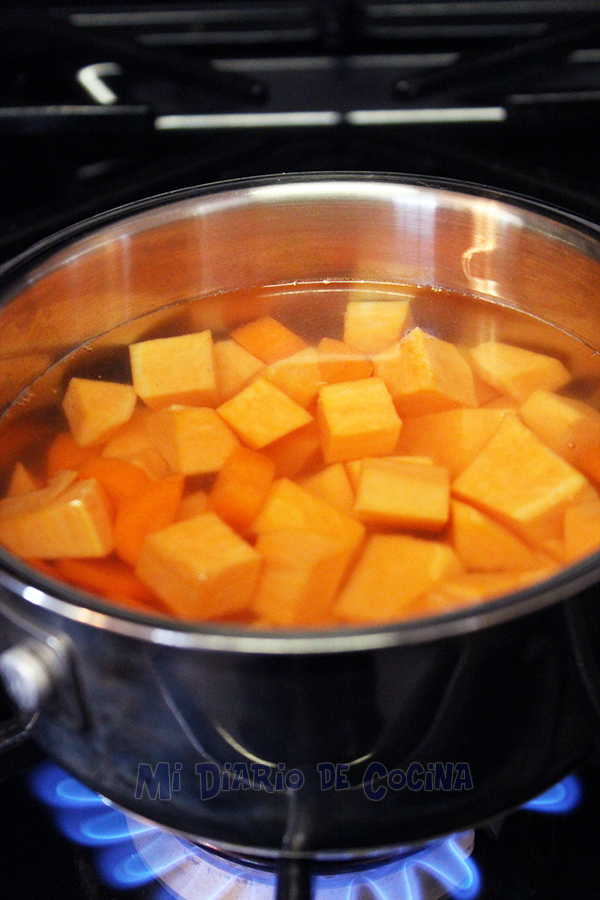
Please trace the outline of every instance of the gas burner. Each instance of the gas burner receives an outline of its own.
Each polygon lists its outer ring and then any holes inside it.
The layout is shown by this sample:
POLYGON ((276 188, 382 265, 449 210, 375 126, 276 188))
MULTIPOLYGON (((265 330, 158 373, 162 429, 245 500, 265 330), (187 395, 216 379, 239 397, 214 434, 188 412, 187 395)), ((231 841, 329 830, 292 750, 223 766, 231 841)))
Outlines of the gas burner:
MULTIPOLYGON (((132 889, 152 885, 151 900, 212 900, 217 897, 226 897, 230 900, 269 900, 282 896, 280 884, 281 870, 272 860, 255 857, 239 859, 193 843, 182 836, 115 808, 105 799, 86 787, 53 763, 45 762, 36 768, 29 781, 33 794, 52 809, 55 824, 63 835, 80 846, 94 848, 96 864, 101 880, 111 888, 132 889)), ((417 848, 403 849, 394 854, 370 860, 352 859, 342 862, 311 861, 311 894, 317 900, 433 900, 446 896, 462 900, 475 900, 483 886, 480 871, 473 853, 476 841, 475 831, 470 830, 417 848)), ((530 812, 563 814, 577 807, 581 793, 578 779, 572 774, 522 808, 530 812)), ((501 829, 502 821, 487 826, 487 833, 496 839, 501 829)))

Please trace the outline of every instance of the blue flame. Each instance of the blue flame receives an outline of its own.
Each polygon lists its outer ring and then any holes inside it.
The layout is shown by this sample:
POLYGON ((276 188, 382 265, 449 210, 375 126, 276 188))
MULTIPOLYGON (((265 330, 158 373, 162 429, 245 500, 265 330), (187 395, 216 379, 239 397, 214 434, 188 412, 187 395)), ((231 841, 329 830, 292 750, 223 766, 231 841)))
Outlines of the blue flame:
POLYGON ((173 844, 160 829, 156 829, 157 833, 150 848, 151 862, 141 857, 135 845, 130 840, 109 849, 104 849, 98 858, 98 868, 101 876, 109 886, 120 888, 135 888, 159 878, 196 853, 196 848, 182 841, 177 841, 177 848, 174 852, 173 844))
POLYGON ((472 900, 478 894, 481 884, 479 870, 458 843, 458 836, 451 836, 440 843, 430 846, 406 859, 399 860, 364 875, 363 880, 357 885, 358 889, 365 883, 376 900, 388 900, 399 897, 403 900, 422 900, 422 872, 429 873, 445 890, 458 900, 472 900), (392 876, 394 888, 393 895, 386 884, 387 876, 392 876))
MULTIPOLYGON (((275 888, 275 877, 272 872, 252 871, 251 876, 239 865, 226 862, 153 824, 141 821, 114 808, 103 799, 53 763, 43 763, 33 772, 30 783, 33 794, 52 808, 56 824, 63 835, 79 845, 96 848, 99 873, 108 886, 125 889, 136 888, 161 878, 192 857, 220 874, 221 881, 210 897, 202 900, 215 900, 228 892, 240 873, 252 884, 251 900, 264 888, 272 898, 275 888)), ((459 836, 453 836, 405 857, 364 872, 316 876, 315 891, 317 899, 327 896, 328 900, 358 900, 363 888, 367 888, 375 900, 423 900, 423 879, 432 879, 457 900, 474 900, 482 886, 478 868, 461 845, 459 836)), ((577 778, 571 775, 525 805, 525 809, 545 813, 561 814, 571 811, 581 799, 581 787, 577 778)), ((154 900, 173 900, 175 889, 165 888, 158 882, 155 886, 154 900)))
POLYGON ((571 812, 579 804, 581 797, 581 786, 578 778, 574 775, 570 775, 545 792, 524 805, 524 809, 540 812, 559 814, 571 812))
POLYGON ((30 779, 30 787, 35 795, 52 807, 57 808, 73 809, 82 808, 86 809, 105 806, 105 802, 101 796, 83 785, 60 768, 52 763, 42 763, 33 772, 30 779))
POLYGON ((456 838, 452 837, 441 843, 438 854, 429 854, 423 859, 417 859, 416 864, 431 872, 441 884, 459 900, 471 900, 479 893, 480 883, 479 871, 471 859, 467 857, 456 842, 456 838))

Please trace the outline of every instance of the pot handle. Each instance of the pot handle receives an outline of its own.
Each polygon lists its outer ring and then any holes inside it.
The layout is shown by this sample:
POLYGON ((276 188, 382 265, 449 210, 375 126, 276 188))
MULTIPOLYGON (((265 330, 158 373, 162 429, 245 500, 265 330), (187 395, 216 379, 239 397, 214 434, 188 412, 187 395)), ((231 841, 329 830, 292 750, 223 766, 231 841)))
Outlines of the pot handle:
POLYGON ((37 711, 27 718, 21 715, 17 715, 0 724, 0 754, 10 750, 27 740, 32 729, 39 715, 37 711))
POLYGON ((5 650, 0 656, 0 679, 9 698, 16 711, 15 715, 0 724, 0 753, 8 750, 27 739, 39 715, 40 710, 53 693, 56 681, 56 660, 47 644, 35 639, 29 639, 5 650))

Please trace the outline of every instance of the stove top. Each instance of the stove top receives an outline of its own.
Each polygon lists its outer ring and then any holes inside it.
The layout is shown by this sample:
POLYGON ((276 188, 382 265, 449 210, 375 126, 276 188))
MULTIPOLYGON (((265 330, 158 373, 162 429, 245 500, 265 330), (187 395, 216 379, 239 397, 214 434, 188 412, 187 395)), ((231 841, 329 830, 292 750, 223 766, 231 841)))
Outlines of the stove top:
MULTIPOLYGON (((6 778, 0 787, 5 809, 12 812, 2 819, 3 865, 1 880, 8 896, 33 900, 58 897, 64 900, 197 900, 226 897, 248 900, 276 900, 276 873, 267 866, 225 858, 112 808, 56 765, 30 752, 30 761, 24 772, 6 778)), ((312 895, 318 900, 434 900, 445 896, 457 900, 530 900, 551 900, 575 895, 582 900, 596 898, 599 872, 594 832, 588 825, 600 799, 600 770, 593 760, 521 810, 495 822, 373 864, 312 868, 312 895)))
POLYGON ((397 172, 467 180, 536 197, 594 219, 600 217, 600 170, 597 153, 600 89, 600 0, 494 0, 427 2, 356 0, 214 0, 207 2, 172 4, 28 5, 0 10, 0 194, 0 260, 6 260, 41 238, 73 222, 141 197, 195 184, 231 178, 302 171, 361 170, 397 172))

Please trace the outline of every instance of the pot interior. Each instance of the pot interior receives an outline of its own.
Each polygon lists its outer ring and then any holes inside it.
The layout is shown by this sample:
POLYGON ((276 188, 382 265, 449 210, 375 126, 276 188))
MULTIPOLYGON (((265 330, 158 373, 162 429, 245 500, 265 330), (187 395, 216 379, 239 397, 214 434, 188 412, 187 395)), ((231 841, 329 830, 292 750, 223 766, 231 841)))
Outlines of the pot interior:
MULTIPOLYGON (((347 296, 347 284, 420 285, 426 298, 423 309, 442 319, 444 333, 470 343, 495 339, 517 342, 559 356, 571 370, 576 395, 593 401, 600 389, 600 241, 595 227, 517 197, 506 197, 465 185, 439 185, 382 176, 300 176, 221 185, 152 200, 87 223, 34 250, 2 273, 0 402, 11 424, 55 404, 71 374, 85 374, 105 365, 117 372, 129 343, 190 328, 224 334, 253 317, 290 310, 309 337, 315 337, 347 296), (309 302, 304 302, 307 284, 320 286, 309 302), (489 315, 490 309, 500 308, 522 314, 489 315), (440 288, 451 301, 440 304, 440 288)), ((14 457, 7 452, 1 464, 5 478, 14 457)))

